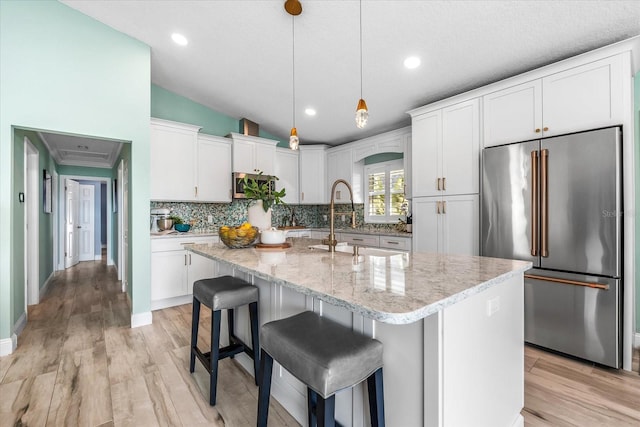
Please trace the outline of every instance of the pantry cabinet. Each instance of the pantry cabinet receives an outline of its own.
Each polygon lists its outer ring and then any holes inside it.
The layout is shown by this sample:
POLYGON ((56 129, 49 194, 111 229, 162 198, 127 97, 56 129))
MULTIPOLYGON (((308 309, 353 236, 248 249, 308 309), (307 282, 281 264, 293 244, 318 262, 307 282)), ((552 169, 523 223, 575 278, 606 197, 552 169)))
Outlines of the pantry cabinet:
POLYGON ((267 175, 275 175, 276 147, 279 141, 253 136, 244 135, 236 133, 231 133, 230 136, 233 142, 232 148, 233 168, 233 172, 238 172, 251 173, 257 170, 263 172, 267 175))
POLYGON ((551 74, 545 77, 487 94, 483 98, 484 117, 483 122, 485 147, 558 135, 595 128, 621 124, 624 117, 623 105, 624 89, 623 55, 617 55, 551 74))
POLYGON ((300 204, 325 204, 327 199, 326 192, 326 145, 309 145, 305 146, 301 145, 299 148, 299 166, 300 204))
POLYGON ((479 255, 479 200, 478 195, 458 195, 460 196, 430 197, 414 198, 412 203, 413 213, 413 252, 432 252, 471 255, 479 255))
POLYGON ((448 107, 414 115, 412 121, 411 151, 412 155, 412 197, 418 197, 457 194, 471 194, 479 192, 479 148, 480 144, 479 99, 475 98, 448 107))
POLYGON ((187 303, 191 301, 193 290, 193 282, 205 278, 215 277, 214 264, 209 259, 185 250, 183 245, 191 243, 214 243, 219 241, 218 236, 183 236, 152 239, 151 244, 151 309, 154 310, 187 303))

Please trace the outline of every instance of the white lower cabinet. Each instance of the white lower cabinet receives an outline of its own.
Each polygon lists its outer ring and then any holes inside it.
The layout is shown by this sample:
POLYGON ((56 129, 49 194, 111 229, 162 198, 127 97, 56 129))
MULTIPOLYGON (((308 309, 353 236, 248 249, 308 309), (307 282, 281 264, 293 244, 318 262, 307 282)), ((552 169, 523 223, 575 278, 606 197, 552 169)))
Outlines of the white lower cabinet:
POLYGON ((216 276, 213 262, 205 257, 186 251, 183 245, 189 243, 214 243, 218 241, 218 237, 206 236, 208 237, 196 237, 153 239, 151 243, 152 250, 151 259, 151 309, 155 310, 191 302, 193 290, 193 283, 198 280, 216 276))
POLYGON ((477 194, 444 197, 430 197, 414 198, 412 202, 413 216, 413 251, 418 252, 432 252, 471 255, 479 255, 479 198, 477 194))

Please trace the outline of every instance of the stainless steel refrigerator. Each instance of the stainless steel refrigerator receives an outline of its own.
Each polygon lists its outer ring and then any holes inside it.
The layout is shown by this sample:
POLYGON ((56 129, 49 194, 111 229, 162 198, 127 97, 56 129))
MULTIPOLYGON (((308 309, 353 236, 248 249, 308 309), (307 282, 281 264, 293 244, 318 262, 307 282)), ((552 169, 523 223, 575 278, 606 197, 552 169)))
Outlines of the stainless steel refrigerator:
POLYGON ((621 367, 622 253, 622 214, 621 131, 619 126, 563 136, 487 148, 483 150, 481 209, 481 254, 487 256, 531 261, 534 267, 525 274, 525 341, 547 348, 616 368, 621 367))

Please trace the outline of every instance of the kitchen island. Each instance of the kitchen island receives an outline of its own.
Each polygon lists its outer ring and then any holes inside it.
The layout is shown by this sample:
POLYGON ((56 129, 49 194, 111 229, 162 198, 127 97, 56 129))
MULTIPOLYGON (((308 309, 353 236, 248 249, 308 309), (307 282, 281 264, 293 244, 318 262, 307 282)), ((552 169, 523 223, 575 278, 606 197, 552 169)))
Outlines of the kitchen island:
MULTIPOLYGON (((308 247, 319 242, 309 239, 289 239, 293 246, 285 250, 229 249, 221 243, 187 245, 187 250, 213 260, 216 275, 228 274, 244 278, 260 288, 260 324, 290 316, 305 310, 312 310, 384 342, 384 376, 386 421, 388 426, 519 426, 524 422, 520 414, 523 404, 523 273, 532 266, 526 262, 469 256, 417 253, 412 254, 362 248, 358 257, 340 252, 330 253, 308 247)), ((302 424, 306 423, 306 388, 276 364, 271 394, 302 424)), ((369 424, 365 388, 361 385, 336 394, 336 418, 344 426, 359 426, 369 424)), ((249 335, 248 314, 236 309, 238 335, 246 339, 249 335)), ((237 356, 238 361, 251 373, 251 360, 237 356)))

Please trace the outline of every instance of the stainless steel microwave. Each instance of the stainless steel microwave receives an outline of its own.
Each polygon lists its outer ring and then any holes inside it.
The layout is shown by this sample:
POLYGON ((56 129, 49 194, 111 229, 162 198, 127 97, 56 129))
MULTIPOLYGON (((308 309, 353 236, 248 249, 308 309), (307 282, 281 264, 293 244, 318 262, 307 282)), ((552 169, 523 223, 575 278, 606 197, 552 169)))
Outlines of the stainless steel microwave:
POLYGON ((244 191, 244 178, 253 179, 257 181, 260 186, 264 183, 268 184, 271 191, 275 191, 275 178, 265 175, 252 174, 237 172, 233 172, 233 199, 242 199, 246 198, 244 191))

